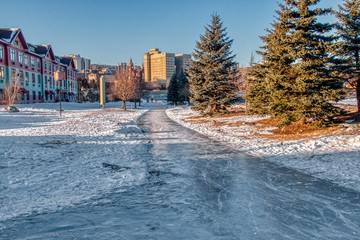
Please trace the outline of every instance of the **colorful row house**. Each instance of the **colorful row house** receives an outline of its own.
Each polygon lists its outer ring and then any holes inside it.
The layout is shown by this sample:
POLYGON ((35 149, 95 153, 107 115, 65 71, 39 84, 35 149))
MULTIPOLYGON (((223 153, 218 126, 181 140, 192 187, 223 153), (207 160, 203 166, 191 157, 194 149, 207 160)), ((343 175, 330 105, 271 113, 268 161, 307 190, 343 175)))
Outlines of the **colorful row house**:
POLYGON ((63 57, 55 56, 51 45, 35 45, 26 42, 20 28, 0 28, 0 101, 4 100, 6 94, 6 88, 15 86, 17 90, 19 103, 28 103, 51 102, 58 101, 60 96, 62 101, 76 101, 78 94, 78 86, 76 76, 77 72, 72 57, 63 57), (54 72, 58 70, 63 72, 64 79, 60 81, 54 81, 54 72))

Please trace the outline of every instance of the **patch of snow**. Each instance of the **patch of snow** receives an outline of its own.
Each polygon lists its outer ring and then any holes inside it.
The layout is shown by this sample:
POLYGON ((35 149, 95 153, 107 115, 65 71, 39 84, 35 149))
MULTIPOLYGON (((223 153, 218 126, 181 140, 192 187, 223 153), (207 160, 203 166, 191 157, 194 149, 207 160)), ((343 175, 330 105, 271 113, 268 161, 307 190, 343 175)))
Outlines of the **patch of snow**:
POLYGON ((62 103, 64 111, 60 119, 57 104, 51 103, 45 104, 17 105, 21 112, 16 113, 9 113, 5 111, 0 111, 0 222, 24 214, 53 211, 75 204, 80 204, 99 195, 111 192, 123 191, 127 186, 142 184, 146 176, 146 165, 144 161, 136 156, 137 148, 146 146, 141 131, 136 125, 137 119, 148 110, 146 109, 135 109, 127 111, 120 111, 120 103, 108 103, 106 109, 100 109, 98 103, 62 103), (103 168, 104 164, 115 164, 125 171, 113 171, 108 168, 103 168))

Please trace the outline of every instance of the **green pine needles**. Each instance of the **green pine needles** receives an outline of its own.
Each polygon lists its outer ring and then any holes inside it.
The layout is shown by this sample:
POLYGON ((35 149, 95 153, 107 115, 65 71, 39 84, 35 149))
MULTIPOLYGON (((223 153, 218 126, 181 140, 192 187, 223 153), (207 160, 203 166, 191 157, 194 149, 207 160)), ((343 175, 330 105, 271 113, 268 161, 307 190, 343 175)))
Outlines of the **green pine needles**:
POLYGON ((339 56, 342 61, 338 66, 339 71, 347 83, 347 85, 355 90, 357 101, 357 113, 360 114, 360 56, 359 58, 360 50, 360 0, 345 0, 343 5, 339 5, 339 11, 335 12, 335 14, 339 22, 336 26, 337 30, 337 34, 339 37, 339 56))
POLYGON ((188 70, 191 96, 191 100, 194 104, 194 109, 205 115, 210 115, 219 114, 227 112, 227 106, 234 101, 237 88, 234 82, 236 71, 234 59, 235 55, 233 55, 230 49, 233 41, 227 37, 226 28, 225 29, 218 14, 213 14, 211 23, 205 27, 205 34, 200 36, 200 40, 197 44, 193 54, 193 59, 191 67, 188 70))
POLYGON ((281 120, 281 125, 287 125, 293 122, 301 120, 316 126, 323 126, 330 125, 341 112, 340 108, 336 107, 332 103, 342 99, 344 95, 342 82, 336 69, 337 61, 335 51, 336 39, 331 33, 333 28, 332 24, 318 22, 318 17, 331 13, 331 9, 324 9, 315 7, 319 0, 285 0, 283 4, 279 4, 276 20, 272 25, 274 29, 268 30, 268 35, 261 38, 265 44, 258 53, 262 56, 263 60, 253 68, 246 96, 251 112, 258 114, 268 114, 281 120))
POLYGON ((182 70, 179 75, 174 74, 171 79, 169 84, 167 96, 167 101, 176 105, 176 104, 181 103, 188 103, 190 94, 189 89, 189 83, 186 74, 182 70))
POLYGON ((177 80, 176 74, 174 74, 171 79, 169 84, 167 96, 167 101, 172 103, 176 105, 179 101, 179 93, 178 78, 177 80))

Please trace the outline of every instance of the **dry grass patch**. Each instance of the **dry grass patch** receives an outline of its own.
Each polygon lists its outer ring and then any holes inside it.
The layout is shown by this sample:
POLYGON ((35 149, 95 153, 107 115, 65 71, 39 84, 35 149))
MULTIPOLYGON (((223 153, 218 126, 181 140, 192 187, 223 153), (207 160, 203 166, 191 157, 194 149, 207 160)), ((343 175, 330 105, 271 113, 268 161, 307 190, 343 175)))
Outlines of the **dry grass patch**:
POLYGON ((224 121, 213 120, 211 123, 212 123, 212 126, 216 127, 229 126, 229 123, 224 121))
POLYGON ((287 126, 281 128, 277 128, 280 122, 280 120, 276 118, 268 118, 270 119, 265 119, 257 121, 261 126, 257 125, 257 129, 258 128, 277 127, 272 131, 272 134, 260 134, 262 137, 270 139, 285 141, 290 141, 294 140, 307 139, 316 136, 326 135, 330 135, 338 132, 342 129, 338 126, 323 128, 318 128, 304 123, 304 121, 299 121, 291 124, 287 126))
POLYGON ((262 125, 260 126, 271 127, 275 127, 279 125, 280 124, 280 120, 277 118, 265 118, 267 119, 263 119, 256 121, 256 123, 262 125))
POLYGON ((297 122, 280 129, 278 128, 274 130, 272 135, 268 135, 262 136, 272 139, 287 141, 295 140, 306 139, 316 136, 331 135, 339 132, 341 128, 337 126, 325 128, 317 128, 313 126, 305 124, 301 122, 297 122))
POLYGON ((233 127, 238 127, 246 125, 253 125, 253 124, 248 122, 242 121, 238 121, 230 123, 229 122, 228 126, 233 127))
POLYGON ((232 122, 230 118, 237 117, 246 116, 245 112, 243 108, 234 108, 230 110, 230 113, 216 116, 195 116, 185 119, 186 122, 197 124, 208 124, 215 128, 223 127, 224 126, 232 127, 253 126, 253 135, 259 136, 263 138, 275 140, 286 141, 298 140, 303 139, 307 139, 318 136, 323 136, 335 134, 360 134, 360 124, 355 124, 359 121, 356 121, 348 126, 352 129, 345 130, 344 124, 340 124, 348 120, 357 119, 355 111, 356 111, 356 107, 352 106, 347 106, 345 110, 349 113, 344 116, 338 118, 339 125, 325 128, 318 128, 305 123, 303 120, 284 127, 278 128, 280 121, 278 118, 268 118, 259 120, 252 122, 239 120, 234 122, 235 118, 232 122), (266 134, 261 130, 269 129, 274 129, 271 134, 266 134))
POLYGON ((224 115, 206 116, 197 116, 189 117, 183 120, 186 122, 194 124, 210 124, 210 125, 215 127, 228 126, 234 126, 246 124, 244 121, 239 121, 235 123, 231 123, 227 122, 227 119, 230 118, 244 115, 243 113, 239 113, 233 112, 234 113, 222 114, 224 115))

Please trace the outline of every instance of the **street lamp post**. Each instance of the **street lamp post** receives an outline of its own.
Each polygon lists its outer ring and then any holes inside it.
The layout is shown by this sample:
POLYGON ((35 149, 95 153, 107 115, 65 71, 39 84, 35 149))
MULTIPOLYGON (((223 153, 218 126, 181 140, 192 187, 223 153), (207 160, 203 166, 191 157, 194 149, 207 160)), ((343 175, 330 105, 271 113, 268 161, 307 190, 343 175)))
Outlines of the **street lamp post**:
POLYGON ((61 100, 61 81, 65 79, 64 76, 64 72, 60 71, 61 70, 56 70, 54 73, 54 80, 57 82, 59 82, 58 86, 59 86, 58 90, 59 104, 59 112, 60 118, 62 117, 62 113, 61 100))
POLYGON ((62 117, 62 113, 61 98, 61 80, 58 80, 59 84, 58 92, 59 104, 59 109, 60 119, 62 117))
POLYGON ((105 81, 106 80, 102 77, 104 76, 100 77, 100 108, 104 108, 105 107, 106 99, 105 81))

